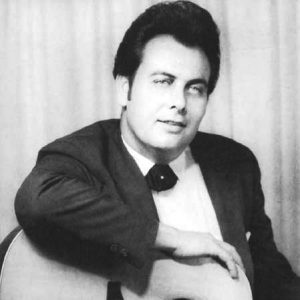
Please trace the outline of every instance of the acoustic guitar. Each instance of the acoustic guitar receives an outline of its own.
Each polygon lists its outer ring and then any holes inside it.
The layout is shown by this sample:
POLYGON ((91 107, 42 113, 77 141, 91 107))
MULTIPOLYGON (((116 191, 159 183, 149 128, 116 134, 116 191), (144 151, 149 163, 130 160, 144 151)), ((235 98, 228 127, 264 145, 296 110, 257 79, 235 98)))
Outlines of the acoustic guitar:
MULTIPOLYGON (((96 274, 90 273, 69 265, 64 264, 50 258, 34 245, 21 230, 13 240, 6 254, 1 272, 0 283, 0 300, 93 300, 106 299, 108 279, 102 277, 96 274)), ((240 270, 239 280, 234 280, 228 275, 228 271, 216 263, 208 263, 193 265, 189 265, 169 259, 162 259, 154 262, 148 286, 145 292, 139 295, 122 285, 120 289, 125 300, 134 300, 138 299, 151 300, 170 300, 177 299, 200 300, 206 299, 213 300, 242 300, 248 300, 250 287, 244 273, 240 270)))

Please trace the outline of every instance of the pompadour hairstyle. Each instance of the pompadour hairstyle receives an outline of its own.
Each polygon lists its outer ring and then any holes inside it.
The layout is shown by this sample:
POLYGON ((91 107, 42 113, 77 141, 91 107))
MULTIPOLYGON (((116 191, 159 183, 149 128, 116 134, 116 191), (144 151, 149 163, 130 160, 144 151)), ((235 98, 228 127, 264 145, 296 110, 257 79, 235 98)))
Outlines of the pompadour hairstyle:
POLYGON ((176 1, 174 2, 162 2, 150 7, 135 20, 127 30, 117 51, 113 72, 114 79, 119 75, 127 77, 131 83, 134 78, 134 75, 142 60, 144 47, 148 41, 158 35, 165 34, 171 35, 179 42, 186 46, 200 48, 206 55, 210 64, 211 73, 208 85, 208 95, 214 90, 219 75, 220 61, 219 30, 217 26, 209 12, 201 7, 190 1, 176 1))

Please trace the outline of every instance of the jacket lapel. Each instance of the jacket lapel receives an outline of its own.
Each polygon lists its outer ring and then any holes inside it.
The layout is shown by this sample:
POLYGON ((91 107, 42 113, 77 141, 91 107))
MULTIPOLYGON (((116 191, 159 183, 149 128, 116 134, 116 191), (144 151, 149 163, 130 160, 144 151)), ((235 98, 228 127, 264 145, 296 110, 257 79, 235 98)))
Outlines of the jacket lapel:
POLYGON ((108 156, 110 160, 111 170, 114 176, 112 176, 119 193, 122 195, 122 199, 133 208, 136 212, 140 213, 143 217, 147 217, 150 219, 158 219, 158 216, 154 201, 150 190, 147 185, 143 175, 134 160, 128 152, 122 141, 120 131, 119 129, 114 132, 114 137, 112 141, 113 144, 110 146, 111 154, 108 156))
POLYGON ((217 156, 219 154, 214 155, 214 149, 205 149, 205 143, 195 139, 191 145, 191 149, 195 160, 199 163, 213 206, 215 210, 220 229, 224 240, 236 248, 242 259, 246 270, 246 274, 251 284, 253 283, 253 266, 245 230, 241 204, 240 194, 239 192, 241 187, 238 181, 238 175, 229 173, 229 163, 224 161, 217 156))

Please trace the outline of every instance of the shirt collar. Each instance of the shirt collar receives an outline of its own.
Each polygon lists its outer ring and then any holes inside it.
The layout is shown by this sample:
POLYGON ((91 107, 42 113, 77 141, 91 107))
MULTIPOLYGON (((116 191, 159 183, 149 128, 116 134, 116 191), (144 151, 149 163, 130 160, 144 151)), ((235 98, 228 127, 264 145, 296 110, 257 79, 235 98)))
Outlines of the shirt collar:
MULTIPOLYGON (((155 163, 141 154, 139 153, 135 150, 124 140, 123 136, 121 136, 124 144, 126 148, 130 154, 134 159, 141 171, 144 176, 145 176, 155 163)), ((182 153, 174 160, 169 163, 170 166, 177 176, 179 177, 182 172, 187 168, 188 163, 188 159, 190 151, 189 147, 188 146, 184 152, 182 153)))

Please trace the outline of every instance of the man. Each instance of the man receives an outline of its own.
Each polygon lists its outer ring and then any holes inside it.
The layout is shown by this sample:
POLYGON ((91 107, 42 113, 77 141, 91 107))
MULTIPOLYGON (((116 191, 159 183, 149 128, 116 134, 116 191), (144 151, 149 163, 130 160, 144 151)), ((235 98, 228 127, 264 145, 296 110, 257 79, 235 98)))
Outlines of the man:
MULTIPOLYGON (((20 223, 29 236, 40 244, 61 254, 68 250, 85 247, 94 251, 88 252, 94 264, 107 269, 107 276, 114 281, 120 281, 142 295, 149 282, 134 285, 143 273, 148 280, 156 260, 168 260, 174 263, 174 272, 167 280, 181 271, 183 265, 188 271, 186 277, 192 282, 191 264, 198 265, 196 286, 204 286, 197 296, 212 299, 225 299, 217 288, 220 278, 233 293, 227 299, 251 299, 244 271, 251 285, 255 299, 298 299, 299 295, 299 279, 293 272, 285 258, 278 252, 274 243, 270 222, 264 211, 264 201, 261 189, 259 168, 253 154, 245 147, 227 138, 196 132, 205 113, 209 95, 213 92, 219 73, 220 57, 218 28, 207 11, 188 1, 180 1, 154 5, 134 21, 126 33, 118 50, 113 73, 118 87, 120 103, 123 107, 121 120, 109 120, 96 123, 51 143, 40 151, 36 165, 19 190, 15 202, 16 214, 20 223), (204 280, 207 270, 208 286, 215 280, 215 290, 209 287, 207 293, 204 280), (245 234, 251 234, 248 241, 245 234)), ((81 255, 78 250, 75 260, 81 255)))

